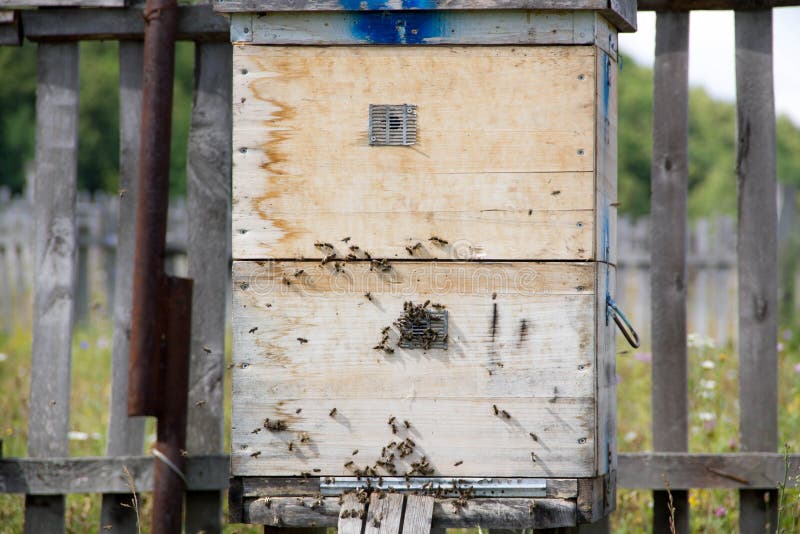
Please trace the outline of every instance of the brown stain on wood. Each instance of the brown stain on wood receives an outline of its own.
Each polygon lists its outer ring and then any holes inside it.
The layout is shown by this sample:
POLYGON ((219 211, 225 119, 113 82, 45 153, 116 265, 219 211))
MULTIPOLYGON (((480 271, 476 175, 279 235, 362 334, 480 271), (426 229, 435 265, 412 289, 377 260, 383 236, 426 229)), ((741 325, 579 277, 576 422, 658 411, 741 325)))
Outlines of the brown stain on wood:
POLYGON ((519 339, 517 345, 518 348, 520 348, 524 345, 527 340, 528 334, 528 321, 525 319, 521 319, 520 323, 519 334, 519 339))

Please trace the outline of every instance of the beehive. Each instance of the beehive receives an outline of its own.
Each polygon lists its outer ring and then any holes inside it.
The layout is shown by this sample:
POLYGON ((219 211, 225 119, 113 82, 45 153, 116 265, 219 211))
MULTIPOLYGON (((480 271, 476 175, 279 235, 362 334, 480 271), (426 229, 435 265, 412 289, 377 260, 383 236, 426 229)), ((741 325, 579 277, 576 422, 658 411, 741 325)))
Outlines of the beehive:
POLYGON ((233 308, 233 359, 232 476, 267 486, 286 477, 379 477, 512 478, 519 480, 590 482, 597 490, 584 516, 594 520, 613 508, 613 473, 616 465, 614 330, 606 304, 614 293, 616 197, 616 30, 631 29, 630 8, 615 2, 562 2, 465 0, 414 2, 227 0, 216 7, 231 12, 234 45, 233 308))

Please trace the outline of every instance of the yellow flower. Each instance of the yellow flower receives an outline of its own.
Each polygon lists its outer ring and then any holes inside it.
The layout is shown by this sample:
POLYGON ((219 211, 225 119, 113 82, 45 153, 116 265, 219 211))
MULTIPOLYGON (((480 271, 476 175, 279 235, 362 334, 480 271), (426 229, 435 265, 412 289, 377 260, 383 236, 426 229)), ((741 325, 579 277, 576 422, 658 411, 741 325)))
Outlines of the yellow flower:
POLYGON ((695 507, 699 502, 695 492, 690 492, 689 501, 690 506, 695 507))

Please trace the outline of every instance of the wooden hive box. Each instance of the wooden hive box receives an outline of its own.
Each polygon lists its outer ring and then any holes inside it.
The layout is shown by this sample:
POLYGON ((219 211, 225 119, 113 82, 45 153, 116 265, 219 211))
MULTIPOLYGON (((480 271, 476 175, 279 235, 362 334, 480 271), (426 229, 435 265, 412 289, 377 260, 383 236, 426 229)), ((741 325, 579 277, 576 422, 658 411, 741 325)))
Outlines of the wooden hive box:
POLYGON ((467 507, 434 507, 434 526, 555 527, 597 520, 613 509, 616 459, 614 322, 607 306, 614 293, 616 199, 617 31, 634 29, 636 2, 544 0, 335 1, 223 0, 215 8, 232 13, 231 32, 234 45, 233 316, 232 517, 238 521, 290 526, 335 525, 339 504, 331 497, 305 502, 319 492, 333 496, 349 484, 416 486, 437 477, 473 487, 467 507))

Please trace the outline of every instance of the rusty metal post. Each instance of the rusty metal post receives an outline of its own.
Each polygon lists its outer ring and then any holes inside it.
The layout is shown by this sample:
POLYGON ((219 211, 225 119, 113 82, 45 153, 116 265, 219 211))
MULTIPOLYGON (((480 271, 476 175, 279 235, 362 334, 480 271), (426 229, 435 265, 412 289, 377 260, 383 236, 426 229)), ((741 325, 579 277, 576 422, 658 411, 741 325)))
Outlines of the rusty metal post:
POLYGON ((164 261, 169 185, 169 165, 177 8, 177 0, 147 0, 144 15, 146 21, 143 64, 142 116, 136 230, 135 265, 131 319, 131 354, 129 370, 128 414, 132 416, 159 416, 160 396, 164 390, 161 372, 166 340, 164 308, 161 304, 167 291, 164 261))
POLYGON ((166 356, 162 371, 164 389, 161 408, 157 423, 157 441, 153 453, 156 457, 154 468, 153 521, 152 534, 166 534, 181 532, 182 509, 185 486, 184 475, 188 387, 190 354, 192 297, 193 280, 168 276, 165 309, 167 317, 166 334, 166 356))

